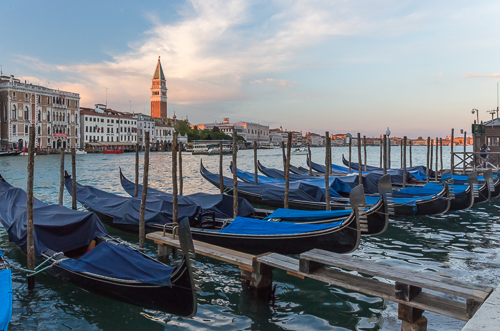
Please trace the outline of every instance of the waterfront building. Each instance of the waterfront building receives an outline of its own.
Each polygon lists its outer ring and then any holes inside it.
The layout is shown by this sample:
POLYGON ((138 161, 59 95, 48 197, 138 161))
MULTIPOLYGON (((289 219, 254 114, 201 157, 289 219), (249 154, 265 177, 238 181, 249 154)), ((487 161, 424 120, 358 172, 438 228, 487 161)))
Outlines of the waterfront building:
POLYGON ((94 108, 81 108, 80 114, 82 126, 81 135, 82 147, 88 148, 91 147, 101 147, 104 145, 110 146, 117 145, 126 145, 130 148, 137 143, 137 121, 132 114, 109 109, 103 104, 96 104, 94 108))
POLYGON ((145 144, 145 136, 146 132, 149 132, 150 142, 154 142, 155 140, 155 119, 151 116, 150 116, 143 114, 137 114, 134 116, 137 120, 138 141, 143 147, 145 144))
POLYGON ((324 140, 325 142, 324 136, 318 135, 320 134, 310 132, 306 132, 305 140, 307 140, 307 143, 311 146, 324 146, 324 140))
POLYGON ((269 126, 263 125, 257 123, 241 121, 237 122, 230 122, 228 116, 219 123, 196 124, 199 130, 209 129, 211 130, 216 126, 220 131, 229 135, 233 135, 233 130, 236 130, 237 134, 245 139, 246 142, 252 143, 256 141, 260 144, 264 143, 265 144, 269 144, 269 126))
POLYGON ((79 102, 80 98, 79 94, 49 88, 25 82, 23 83, 12 75, 10 76, 0 76, 0 132, 2 148, 22 148, 28 146, 29 138, 29 127, 35 124, 35 147, 41 151, 48 152, 59 147, 66 148, 79 146, 80 142, 79 102))
POLYGON ((166 80, 161 66, 160 57, 158 57, 157 65, 152 79, 151 94, 151 115, 152 117, 166 121, 168 120, 167 115, 167 93, 166 80))
MULTIPOLYGON (((303 141, 302 132, 292 131, 290 131, 292 133, 292 138, 291 145, 297 147, 301 146, 303 145, 303 141)), ((280 126, 280 128, 272 129, 269 130, 269 134, 273 134, 277 135, 278 134, 282 136, 282 141, 287 142, 288 137, 288 133, 289 131, 285 130, 280 126)), ((304 140, 305 142, 305 137, 304 140)))

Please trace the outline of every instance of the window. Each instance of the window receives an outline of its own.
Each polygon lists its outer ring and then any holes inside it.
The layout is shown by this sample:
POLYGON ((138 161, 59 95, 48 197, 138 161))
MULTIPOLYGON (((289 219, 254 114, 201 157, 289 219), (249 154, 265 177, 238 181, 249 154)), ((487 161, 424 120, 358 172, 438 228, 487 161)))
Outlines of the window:
POLYGON ((50 112, 51 111, 47 112, 47 119, 50 123, 50 112))
POLYGON ((27 93, 25 95, 25 101, 28 101, 29 99, 29 97, 27 93))
POLYGON ((14 90, 12 94, 12 99, 15 100, 16 100, 16 93, 14 90))
POLYGON ((41 133, 41 128, 42 127, 38 126, 38 135, 42 134, 41 133))
POLYGON ((85 132, 88 132, 88 126, 85 127, 85 132))
POLYGON ((29 120, 29 109, 27 105, 25 108, 24 114, 24 118, 25 120, 29 120))
POLYGON ((13 125, 12 128, 13 135, 14 134, 16 134, 16 129, 17 125, 13 125))
POLYGON ((110 133, 110 128, 108 126, 107 131, 107 133, 110 133))
POLYGON ((111 129, 111 133, 114 133, 114 131, 112 127, 111 129))
POLYGON ((29 133, 29 128, 26 124, 25 127, 25 131, 24 129, 26 135, 27 134, 29 133))
POLYGON ((49 136, 51 133, 51 128, 49 125, 47 129, 48 131, 49 136))
POLYGON ((104 119, 101 119, 101 122, 104 123, 104 119))
POLYGON ((88 121, 87 117, 85 117, 85 121, 88 121))
POLYGON ((12 118, 14 121, 17 117, 17 113, 16 106, 14 105, 12 105, 12 118))
POLYGON ((79 129, 75 128, 75 136, 79 135, 78 134, 78 130, 79 129))
POLYGON ((488 137, 487 140, 487 145, 490 146, 500 146, 500 137, 488 137))
POLYGON ((39 109, 38 114, 38 120, 40 123, 41 119, 41 112, 39 109))
POLYGON ((111 122, 109 121, 111 120, 107 119, 107 123, 111 122))

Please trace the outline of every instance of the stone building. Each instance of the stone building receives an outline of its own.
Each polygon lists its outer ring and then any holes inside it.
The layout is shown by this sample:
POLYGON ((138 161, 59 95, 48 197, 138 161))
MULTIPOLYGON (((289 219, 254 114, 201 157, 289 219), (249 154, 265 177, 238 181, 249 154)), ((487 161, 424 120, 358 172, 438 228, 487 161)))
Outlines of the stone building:
POLYGON ((10 148, 19 149, 28 146, 29 138, 29 129, 30 125, 35 125, 35 148, 45 152, 50 152, 60 147, 64 148, 79 147, 80 141, 79 102, 80 98, 79 94, 49 88, 25 82, 23 83, 12 75, 0 77, 0 132, 2 149, 10 148))

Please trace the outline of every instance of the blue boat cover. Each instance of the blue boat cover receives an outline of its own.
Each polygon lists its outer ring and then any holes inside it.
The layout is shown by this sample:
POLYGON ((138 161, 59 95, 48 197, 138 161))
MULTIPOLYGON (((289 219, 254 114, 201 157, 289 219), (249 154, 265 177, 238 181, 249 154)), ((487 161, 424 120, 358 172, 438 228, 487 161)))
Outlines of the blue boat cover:
POLYGON ((279 219, 280 221, 297 222, 315 221, 331 219, 341 217, 345 217, 349 216, 352 212, 352 210, 345 210, 323 211, 317 210, 313 211, 289 209, 279 208, 264 219, 276 220, 279 219))
MULTIPOLYGON (((139 225, 139 218, 141 199, 133 197, 124 197, 97 189, 93 187, 77 184, 77 200, 87 207, 97 212, 113 217, 113 223, 118 224, 124 224, 139 225)), ((173 222, 173 204, 164 200, 148 197, 146 201, 145 216, 145 224, 163 224, 173 222)), ((191 224, 201 212, 201 207, 197 205, 193 204, 189 201, 184 201, 180 196, 178 206, 178 219, 188 218, 191 224)), ((66 188, 71 195, 72 192, 72 181, 71 177, 66 177, 65 182, 66 188)))
MULTIPOLYGON (((191 203, 200 206, 203 212, 214 212, 216 218, 226 218, 233 217, 233 197, 223 194, 194 193, 190 195, 182 196, 178 196, 179 200, 185 203, 191 203)), ((248 216, 253 214, 255 210, 251 204, 245 199, 241 197, 238 197, 238 216, 248 216)), ((148 187, 148 198, 154 198, 163 200, 172 203, 173 199, 173 195, 153 188, 148 187)), ((123 176, 121 178, 121 184, 125 191, 132 196, 134 196, 135 184, 123 176)), ((138 196, 142 196, 142 185, 138 185, 138 196)))
MULTIPOLYGON (((285 184, 281 183, 257 185, 243 182, 238 182, 238 191, 239 191, 261 196, 263 200, 283 201, 284 198, 285 184)), ((289 199, 292 200, 316 202, 325 202, 325 197, 323 191, 316 186, 300 182, 290 182, 289 187, 289 199)), ((216 186, 219 186, 219 174, 213 174, 203 168, 202 169, 203 176, 210 182, 216 186)), ((232 178, 230 178, 223 176, 223 184, 226 189, 233 189, 233 183, 232 178)))
POLYGON ((326 224, 306 224, 283 222, 276 222, 265 220, 260 220, 251 218, 237 217, 226 227, 218 232, 220 233, 254 235, 287 235, 304 233, 328 229, 334 228, 340 226, 344 221, 340 221, 326 224))
MULTIPOLYGON (((90 212, 83 212, 70 209, 60 205, 49 205, 35 198, 33 208, 34 218, 34 238, 35 254, 38 256, 47 249, 50 249, 57 252, 65 252, 88 245, 95 237, 107 235, 107 231, 96 215, 90 212)), ((26 252, 26 245, 27 235, 26 231, 27 223, 27 193, 21 189, 12 186, 0 177, 0 220, 9 235, 9 241, 15 243, 26 252)))
POLYGON ((165 286, 171 286, 170 276, 175 268, 160 263, 154 260, 145 257, 135 249, 122 245, 117 245, 106 242, 102 242, 78 259, 69 259, 60 263, 60 267, 71 270, 75 272, 86 272, 113 278, 138 281, 142 283, 165 286))
MULTIPOLYGON (((342 196, 337 192, 343 192, 348 193, 351 191, 351 187, 339 179, 335 178, 330 178, 330 196, 339 198, 342 196)), ((325 188, 325 179, 319 177, 297 175, 295 174, 295 178, 305 177, 306 178, 293 180, 290 177, 290 183, 295 182, 299 182, 304 183, 310 185, 316 186, 324 192, 325 188)), ((239 169, 237 169, 237 176, 240 178, 253 178, 253 174, 239 169)), ((269 179, 275 183, 284 185, 285 181, 281 179, 277 179, 269 178, 269 179)), ((274 168, 275 172, 281 172, 275 169, 274 168)), ((259 181, 259 185, 264 184, 259 181)), ((232 166, 231 169, 232 172, 232 166)))
MULTIPOLYGON (((421 181, 426 180, 426 169, 428 169, 424 166, 416 166, 414 167, 407 167, 406 170, 411 176, 407 177, 408 178, 414 177, 417 180, 421 181)), ((372 166, 367 166, 367 171, 371 172, 376 171, 383 171, 383 168, 376 167, 372 166)), ((355 162, 351 162, 351 169, 359 170, 359 165, 355 162)), ((429 169, 429 175, 430 179, 435 177, 435 172, 431 169, 429 169)), ((343 160, 344 165, 348 166, 348 161, 344 157, 343 160)), ((401 168, 399 169, 387 169, 390 170, 404 170, 401 168)), ((362 166, 364 170, 364 166, 362 165, 362 166)))
MULTIPOLYGON (((0 270, 0 330, 7 330, 8 325, 10 321, 12 313, 12 302, 13 296, 11 276, 11 269, 6 269, 4 270, 0 270)), ((0 252, 0 260, 2 256, 1 249, 0 252)))

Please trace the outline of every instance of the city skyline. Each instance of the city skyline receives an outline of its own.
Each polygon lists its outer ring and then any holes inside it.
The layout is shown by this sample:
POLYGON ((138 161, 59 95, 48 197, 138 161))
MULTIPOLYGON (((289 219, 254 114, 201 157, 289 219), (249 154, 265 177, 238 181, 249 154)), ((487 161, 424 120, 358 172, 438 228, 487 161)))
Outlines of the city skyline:
POLYGON ((188 116, 192 124, 219 121, 225 117, 306 132, 359 132, 367 136, 378 136, 389 127, 394 136, 449 136, 451 127, 468 131, 477 114, 470 114, 473 108, 480 109, 480 120, 491 120, 488 111, 497 107, 497 86, 500 76, 495 66, 497 53, 496 32, 499 24, 496 19, 500 4, 482 1, 471 4, 465 1, 451 2, 382 1, 377 3, 296 1, 292 2, 194 1, 161 3, 124 1, 117 5, 93 2, 78 4, 56 1, 49 5, 28 1, 28 3, 9 3, 4 6, 5 17, 0 23, 6 32, 0 36, 0 41, 5 47, 0 63, 3 73, 53 88, 79 93, 83 108, 106 102, 113 109, 149 113, 151 80, 159 55, 166 75, 168 94, 168 115, 188 116))

